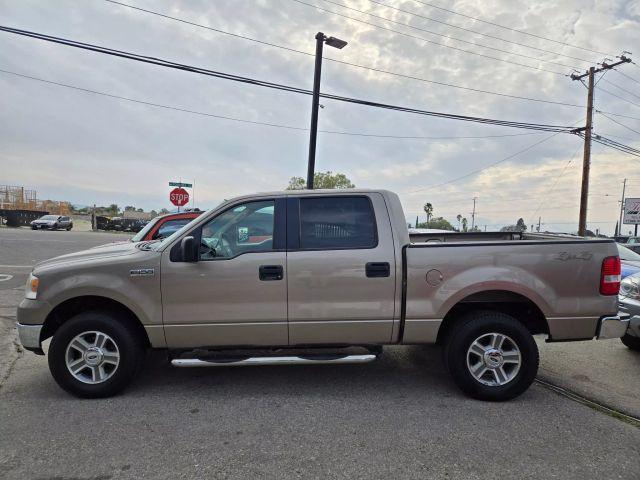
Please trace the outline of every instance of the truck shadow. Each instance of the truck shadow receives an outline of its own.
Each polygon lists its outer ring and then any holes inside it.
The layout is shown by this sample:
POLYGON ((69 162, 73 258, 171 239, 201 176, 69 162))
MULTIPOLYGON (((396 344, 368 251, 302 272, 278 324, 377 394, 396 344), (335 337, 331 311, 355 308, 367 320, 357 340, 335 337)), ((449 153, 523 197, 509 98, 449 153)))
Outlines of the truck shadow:
POLYGON ((188 391, 191 396, 208 396, 214 395, 233 396, 238 398, 274 394, 301 394, 327 397, 338 396, 379 395, 384 392, 409 392, 418 389, 438 390, 443 395, 459 394, 457 390, 447 374, 441 358, 441 348, 433 346, 413 346, 409 347, 385 347, 384 352, 378 360, 367 364, 352 365, 281 366, 179 368, 170 366, 164 353, 154 352, 148 356, 144 370, 133 386, 127 390, 126 395, 168 394, 172 391, 188 391))

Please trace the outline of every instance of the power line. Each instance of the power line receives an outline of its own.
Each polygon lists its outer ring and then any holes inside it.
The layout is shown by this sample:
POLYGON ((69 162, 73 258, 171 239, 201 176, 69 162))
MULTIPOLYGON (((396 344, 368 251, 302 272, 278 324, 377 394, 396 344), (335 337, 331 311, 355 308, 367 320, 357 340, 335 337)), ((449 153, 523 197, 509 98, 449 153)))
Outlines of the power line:
POLYGON ((440 10, 490 25, 510 31, 551 42, 558 44, 589 52, 607 56, 614 56, 614 55, 590 49, 558 40, 552 39, 514 28, 502 25, 458 12, 436 5, 430 2, 426 2, 419 0, 414 0, 415 2, 440 10))
POLYGON ((622 91, 631 95, 636 98, 640 99, 640 95, 636 95, 636 94, 616 84, 607 79, 608 80, 604 80, 605 82, 617 88, 622 91))
MULTIPOLYGON (((222 79, 300 94, 311 95, 311 91, 301 88, 232 74, 173 62, 155 57, 145 56, 129 52, 71 40, 4 26, 0 26, 1 31, 29 37, 104 54, 155 65, 209 76, 222 79)), ((320 93, 321 97, 333 100, 396 111, 434 117, 516 128, 563 133, 575 133, 575 129, 570 126, 565 126, 511 121, 469 116, 424 110, 335 95, 320 93)))
MULTIPOLYGON (((618 142, 612 140, 594 133, 592 139, 595 142, 630 155, 637 157, 640 157, 640 150, 618 142)), ((577 134, 582 138, 584 138, 582 132, 577 134)))
POLYGON ((622 114, 614 113, 611 112, 598 110, 596 108, 595 112, 602 114, 605 114, 622 118, 625 118, 640 121, 640 117, 636 117, 622 114))
MULTIPOLYGON (((257 125, 301 131, 308 131, 308 128, 257 121, 192 110, 181 107, 173 106, 146 101, 99 91, 44 79, 11 71, 0 69, 0 72, 28 79, 53 85, 116 99, 154 107, 178 111, 180 112, 226 120, 257 125)), ((339 135, 369 137, 391 139, 439 140, 448 139, 483 139, 534 135, 538 135, 541 133, 533 132, 510 134, 494 135, 472 136, 413 136, 385 135, 356 132, 337 131, 329 130, 319 130, 319 133, 339 135)))
POLYGON ((307 3, 301 0, 291 0, 291 1, 334 15, 338 16, 360 23, 407 37, 415 39, 439 46, 470 54, 489 59, 511 64, 535 70, 551 73, 558 75, 567 76, 563 73, 534 66, 516 62, 468 50, 427 39, 426 38, 410 34, 379 25, 347 15, 332 11, 316 5, 307 3))
POLYGON ((599 113, 612 122, 630 131, 635 133, 640 134, 640 131, 638 131, 626 125, 611 118, 606 114, 598 111, 598 113, 599 113))
MULTIPOLYGON (((539 62, 551 64, 571 69, 578 68, 572 65, 568 65, 557 62, 541 59, 541 58, 502 49, 451 36, 415 26, 408 23, 393 20, 386 17, 352 7, 330 0, 321 0, 327 3, 334 5, 379 19, 416 30, 421 31, 436 36, 487 49, 510 55, 512 55, 534 60, 539 62)), ((404 13, 408 13, 414 16, 457 28, 461 28, 427 17, 390 6, 373 0, 368 0, 372 3, 380 5, 404 13)), ((534 47, 528 47, 538 50, 541 50, 534 47)), ((466 29, 462 28, 462 30, 469 31, 466 29)))
POLYGON ((609 91, 602 88, 603 87, 598 87, 599 90, 610 95, 635 106, 640 107, 640 104, 634 102, 621 96, 609 91))
MULTIPOLYGON (((448 23, 437 19, 399 8, 386 4, 376 0, 368 0, 369 2, 389 8, 402 13, 408 14, 426 20, 470 33, 476 35, 478 35, 504 42, 546 53, 573 59, 588 63, 594 63, 589 60, 584 59, 544 49, 496 36, 488 34, 475 30, 448 23)), ((335 3, 331 0, 322 0, 331 3, 335 3)), ((547 61, 538 59, 540 61, 546 62, 547 61)), ((556 63, 554 62, 547 62, 548 63, 556 63)), ((572 68, 576 67, 568 66, 572 68)), ((567 66, 560 64, 558 65, 567 66)))
MULTIPOLYGON (((558 101, 522 96, 511 94, 490 91, 443 82, 400 73, 340 60, 329 57, 324 57, 325 60, 344 65, 388 75, 406 79, 474 92, 514 99, 583 109, 586 106, 558 101)), ((314 54, 300 50, 256 39, 200 24, 177 17, 138 7, 114 0, 104 0, 107 2, 153 15, 205 29, 210 30, 214 32, 265 45, 308 56, 314 56, 314 54)))
POLYGON ((161 17, 186 24, 199 27, 222 34, 257 43, 309 56, 314 56, 314 53, 307 52, 289 47, 268 42, 247 36, 234 33, 208 26, 200 24, 177 17, 150 10, 114 0, 103 0, 106 2, 118 5, 135 10, 161 17))
POLYGON ((404 193, 414 193, 430 189, 447 185, 464 179, 503 163, 517 156, 530 150, 540 144, 545 142, 558 135, 561 132, 557 132, 544 138, 508 156, 479 169, 474 170, 466 174, 447 181, 412 190, 404 193))
POLYGON ((578 153, 581 148, 580 144, 564 167, 561 173, 556 178, 552 185, 543 196, 541 201, 537 208, 530 217, 536 218, 535 217, 542 207, 545 202, 553 191, 571 163, 575 160, 578 153))
MULTIPOLYGON (((640 81, 639 81, 632 77, 616 69, 614 69, 617 73, 626 78, 636 83, 640 84, 640 81)), ((630 62, 633 64, 637 66, 638 66, 637 63, 633 62, 630 62)))

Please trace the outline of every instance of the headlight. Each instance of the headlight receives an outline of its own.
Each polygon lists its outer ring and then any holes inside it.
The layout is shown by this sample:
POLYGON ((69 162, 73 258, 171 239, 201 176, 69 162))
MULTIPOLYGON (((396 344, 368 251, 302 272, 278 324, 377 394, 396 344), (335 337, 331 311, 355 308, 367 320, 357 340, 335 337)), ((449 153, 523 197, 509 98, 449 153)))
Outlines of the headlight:
POLYGON ((619 295, 623 298, 630 298, 640 300, 640 277, 635 275, 627 277, 621 281, 619 295))
POLYGON ((36 299, 39 283, 39 279, 31 273, 28 278, 25 289, 25 298, 30 299, 36 299))

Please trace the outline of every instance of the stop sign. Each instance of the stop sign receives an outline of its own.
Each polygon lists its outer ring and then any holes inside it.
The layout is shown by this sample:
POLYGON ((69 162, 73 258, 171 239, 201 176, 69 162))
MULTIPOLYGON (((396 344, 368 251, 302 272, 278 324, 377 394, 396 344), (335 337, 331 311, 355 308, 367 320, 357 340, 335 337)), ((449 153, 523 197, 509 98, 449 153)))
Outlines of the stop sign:
POLYGON ((169 195, 169 198, 172 204, 179 207, 183 206, 188 203, 189 199, 189 193, 184 189, 179 187, 172 190, 169 195))

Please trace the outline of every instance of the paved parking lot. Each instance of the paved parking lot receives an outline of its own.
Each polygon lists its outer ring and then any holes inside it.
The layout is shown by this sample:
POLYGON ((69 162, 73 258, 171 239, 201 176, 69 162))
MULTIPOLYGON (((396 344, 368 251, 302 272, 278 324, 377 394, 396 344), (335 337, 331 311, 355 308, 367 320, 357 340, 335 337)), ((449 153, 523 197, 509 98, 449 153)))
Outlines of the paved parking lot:
MULTIPOLYGON (((139 380, 121 396, 103 400, 78 400, 61 391, 49 376, 45 357, 16 352, 13 342, 15 307, 22 297, 22 286, 33 263, 56 255, 122 239, 122 235, 85 232, 36 232, 1 228, 0 233, 0 273, 12 277, 0 283, 0 478, 71 479, 162 478, 521 478, 611 478, 636 479, 640 477, 640 428, 585 406, 535 383, 526 394, 508 403, 485 403, 464 398, 444 372, 438 348, 389 347, 378 362, 357 366, 300 366, 193 369, 171 369, 160 354, 151 354, 139 380)), ((631 414, 640 415, 639 356, 625 349, 618 341, 541 345, 541 377, 631 414)))

